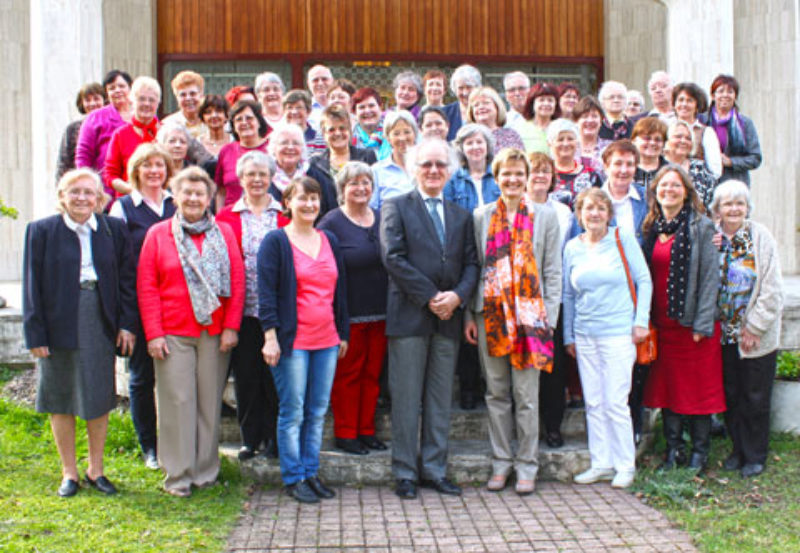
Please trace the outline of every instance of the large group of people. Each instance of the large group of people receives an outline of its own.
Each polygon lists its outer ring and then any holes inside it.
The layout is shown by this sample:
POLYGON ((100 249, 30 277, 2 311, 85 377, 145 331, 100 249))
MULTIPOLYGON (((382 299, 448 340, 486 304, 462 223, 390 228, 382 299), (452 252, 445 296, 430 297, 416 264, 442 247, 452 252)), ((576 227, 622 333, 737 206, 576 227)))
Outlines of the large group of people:
POLYGON ((776 363, 782 298, 776 243, 764 226, 752 220, 748 172, 760 166, 761 153, 754 123, 738 111, 739 83, 727 74, 714 79, 709 96, 694 82, 674 83, 665 71, 654 72, 647 86, 653 108, 647 112, 642 95, 613 80, 603 83, 597 97, 582 95, 577 84, 536 82, 519 70, 505 75, 502 92, 484 85, 479 69, 465 64, 451 73, 401 71, 394 80, 391 107, 370 86, 358 87, 319 64, 308 71, 308 90, 288 89, 277 74, 268 72, 221 95, 205 94, 203 76, 183 70, 170 84, 180 110, 160 120, 161 87, 156 80, 116 70, 79 90, 77 106, 87 117, 67 127, 60 151, 57 187, 60 213, 28 224, 23 277, 25 338, 41 369, 36 408, 49 414, 64 474, 57 494, 68 497, 81 488, 75 453, 75 416, 86 419, 90 443, 86 483, 109 495, 117 490, 104 474, 102 454, 109 411, 114 407, 114 354, 129 356, 131 413, 146 466, 165 471, 164 491, 180 498, 215 482, 219 471, 218 438, 222 390, 230 372, 234 376, 242 462, 259 455, 278 458, 288 494, 306 504, 336 495, 319 477, 324 418, 332 406, 336 448, 357 456, 389 447, 376 436, 375 413, 382 387, 388 387, 391 409, 391 468, 399 498, 415 498, 420 485, 454 496, 462 491, 447 475, 449 425, 456 372, 462 409, 487 402, 492 463, 486 489, 499 493, 515 475, 514 491, 523 496, 536 490, 541 419, 548 448, 559 448, 568 388, 586 407, 590 467, 573 478, 580 485, 609 479, 615 488, 632 485, 644 406, 661 409, 667 449, 663 469, 686 465, 699 472, 707 464, 712 414, 723 413, 734 450, 723 465, 748 477, 763 472, 767 457, 770 389, 776 363), (637 362, 637 345, 654 338, 659 355, 650 363, 637 362), (683 427, 688 426, 692 450, 683 448, 683 427))

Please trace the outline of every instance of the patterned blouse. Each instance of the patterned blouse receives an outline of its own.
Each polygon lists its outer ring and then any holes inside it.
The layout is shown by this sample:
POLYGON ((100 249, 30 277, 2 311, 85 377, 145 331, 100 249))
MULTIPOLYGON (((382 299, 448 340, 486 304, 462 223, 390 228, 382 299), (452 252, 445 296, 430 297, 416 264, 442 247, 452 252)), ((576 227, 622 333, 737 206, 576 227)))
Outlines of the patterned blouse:
POLYGON ((690 159, 689 174, 696 189, 708 213, 711 212, 710 208, 714 192, 717 185, 717 180, 713 173, 708 169, 705 162, 699 159, 690 159))
POLYGON ((729 240, 723 233, 720 255, 720 283, 718 299, 718 308, 722 332, 721 341, 722 345, 738 343, 744 319, 744 315, 750 300, 757 276, 752 238, 747 223, 729 240))
POLYGON ((566 205, 572 209, 574 200, 580 192, 591 187, 599 187, 603 184, 600 176, 596 171, 585 165, 581 165, 580 171, 576 173, 572 172, 556 172, 556 183, 550 197, 566 205))
POLYGON ((245 270, 245 295, 244 316, 253 317, 258 317, 257 257, 258 251, 263 238, 269 232, 278 228, 278 215, 280 206, 276 201, 271 206, 263 211, 259 217, 246 208, 241 211, 242 233, 242 246, 245 270))

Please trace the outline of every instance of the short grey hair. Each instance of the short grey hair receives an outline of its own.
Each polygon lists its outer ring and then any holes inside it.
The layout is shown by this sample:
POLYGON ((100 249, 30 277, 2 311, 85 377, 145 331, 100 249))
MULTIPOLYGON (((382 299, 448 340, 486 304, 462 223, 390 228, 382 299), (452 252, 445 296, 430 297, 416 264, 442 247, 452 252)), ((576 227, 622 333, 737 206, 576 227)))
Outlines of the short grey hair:
POLYGON ((304 130, 300 128, 297 124, 282 122, 275 125, 269 136, 268 153, 277 161, 277 156, 278 138, 284 135, 292 135, 299 138, 302 144, 301 157, 301 162, 308 160, 309 154, 305 141, 304 130))
POLYGON ((187 143, 187 147, 192 142, 192 137, 185 125, 176 121, 165 121, 158 130, 156 138, 159 144, 165 145, 168 136, 173 132, 177 131, 182 133, 186 139, 187 143))
POLYGON ((160 85, 156 79, 148 76, 138 76, 133 82, 130 89, 129 98, 133 101, 140 90, 147 89, 156 92, 159 98, 159 104, 162 97, 162 90, 160 85))
POLYGON ((453 145, 455 149, 461 165, 466 165, 467 161, 463 149, 464 142, 471 137, 477 134, 481 134, 485 140, 487 145, 487 157, 486 155, 487 168, 494 156, 496 146, 494 137, 490 129, 483 124, 473 123, 468 123, 460 128, 453 142, 453 145))
POLYGON ((462 81, 473 87, 480 87, 482 84, 482 77, 480 71, 472 65, 466 64, 460 66, 455 70, 450 79, 450 89, 453 94, 457 96, 457 81, 462 81))
POLYGON ((521 71, 516 71, 505 74, 503 78, 503 86, 506 91, 508 88, 508 81, 514 78, 524 78, 526 83, 526 88, 530 89, 531 83, 529 76, 525 73, 521 71))
POLYGON ((742 181, 731 179, 721 183, 715 188, 711 204, 710 209, 713 214, 719 214, 719 209, 722 202, 729 199, 744 199, 748 209, 747 214, 748 218, 754 207, 751 197, 749 187, 742 181))
POLYGON ((97 201, 95 208, 95 213, 101 213, 110 198, 105 192, 103 182, 99 174, 91 168, 83 167, 67 171, 59 180, 57 184, 57 196, 58 202, 56 208, 58 212, 63 213, 67 212, 64 195, 70 186, 79 180, 86 178, 92 180, 95 190, 97 201))
POLYGON ((402 121, 408 124, 412 129, 416 138, 419 138, 419 130, 413 115, 408 110, 394 110, 396 111, 391 111, 386 114, 383 125, 383 134, 388 140, 388 135, 399 122, 402 121))
POLYGON ((626 97, 626 103, 627 101, 627 88, 625 84, 621 82, 617 81, 610 80, 604 82, 598 92, 598 98, 602 105, 605 101, 606 97, 610 90, 614 88, 621 88, 623 91, 623 93, 626 97))
POLYGON ((417 168, 417 160, 421 152, 433 147, 441 147, 447 152, 448 160, 448 178, 454 174, 459 169, 459 160, 454 148, 453 148, 445 141, 437 137, 423 137, 417 145, 409 150, 406 156, 405 165, 405 170, 408 175, 415 175, 417 168))
POLYGON ((560 118, 551 122, 547 129, 547 143, 550 145, 556 142, 558 135, 562 132, 571 132, 576 138, 580 138, 579 128, 577 124, 570 120, 565 118, 560 118))
POLYGON ((344 191, 347 183, 357 178, 364 176, 368 177, 370 181, 372 190, 374 190, 374 176, 371 167, 365 163, 360 161, 348 161, 337 173, 335 179, 335 183, 337 194, 337 201, 341 206, 344 202, 344 191))
POLYGON ((273 72, 263 72, 256 77, 255 82, 254 88, 255 92, 259 92, 262 88, 269 84, 277 84, 280 88, 282 96, 286 92, 285 86, 280 76, 273 72))
POLYGON ((409 71, 402 71, 395 76, 392 83, 392 89, 396 90, 402 82, 411 82, 416 89, 420 98, 423 96, 424 90, 422 80, 420 76, 416 72, 408 70, 409 71))
POLYGON ((645 100, 643 94, 637 90, 631 89, 627 91, 628 105, 630 105, 631 101, 635 99, 639 101, 644 109, 645 104, 645 100))
POLYGON ((262 167, 266 167, 270 175, 270 180, 276 171, 276 164, 273 158, 260 150, 251 150, 242 155, 237 161, 235 170, 237 178, 241 180, 244 173, 245 166, 250 163, 262 167))
POLYGON ((647 86, 649 91, 652 84, 656 81, 666 79, 670 85, 668 86, 673 86, 674 83, 670 75, 665 71, 661 70, 657 70, 652 73, 648 81, 647 86))

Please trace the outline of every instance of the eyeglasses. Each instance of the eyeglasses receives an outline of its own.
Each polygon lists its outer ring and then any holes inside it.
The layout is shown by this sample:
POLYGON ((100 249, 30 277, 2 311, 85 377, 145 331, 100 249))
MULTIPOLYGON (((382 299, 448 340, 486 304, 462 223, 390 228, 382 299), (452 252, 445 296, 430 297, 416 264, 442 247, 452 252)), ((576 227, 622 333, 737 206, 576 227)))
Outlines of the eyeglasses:
POLYGON ((435 167, 438 169, 444 169, 448 167, 448 162, 439 160, 428 160, 417 163, 417 166, 424 170, 429 170, 435 167))

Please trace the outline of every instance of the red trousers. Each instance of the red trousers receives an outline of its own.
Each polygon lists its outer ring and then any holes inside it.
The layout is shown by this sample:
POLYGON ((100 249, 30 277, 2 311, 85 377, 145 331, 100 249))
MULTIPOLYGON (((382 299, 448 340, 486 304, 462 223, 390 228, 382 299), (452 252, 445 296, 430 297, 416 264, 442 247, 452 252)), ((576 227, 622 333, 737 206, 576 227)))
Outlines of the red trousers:
POLYGON ((374 417, 377 400, 379 393, 379 379, 387 346, 385 331, 385 321, 354 323, 350 325, 350 339, 346 355, 338 361, 331 397, 331 402, 334 418, 334 433, 337 438, 353 439, 360 435, 375 435, 374 417))

